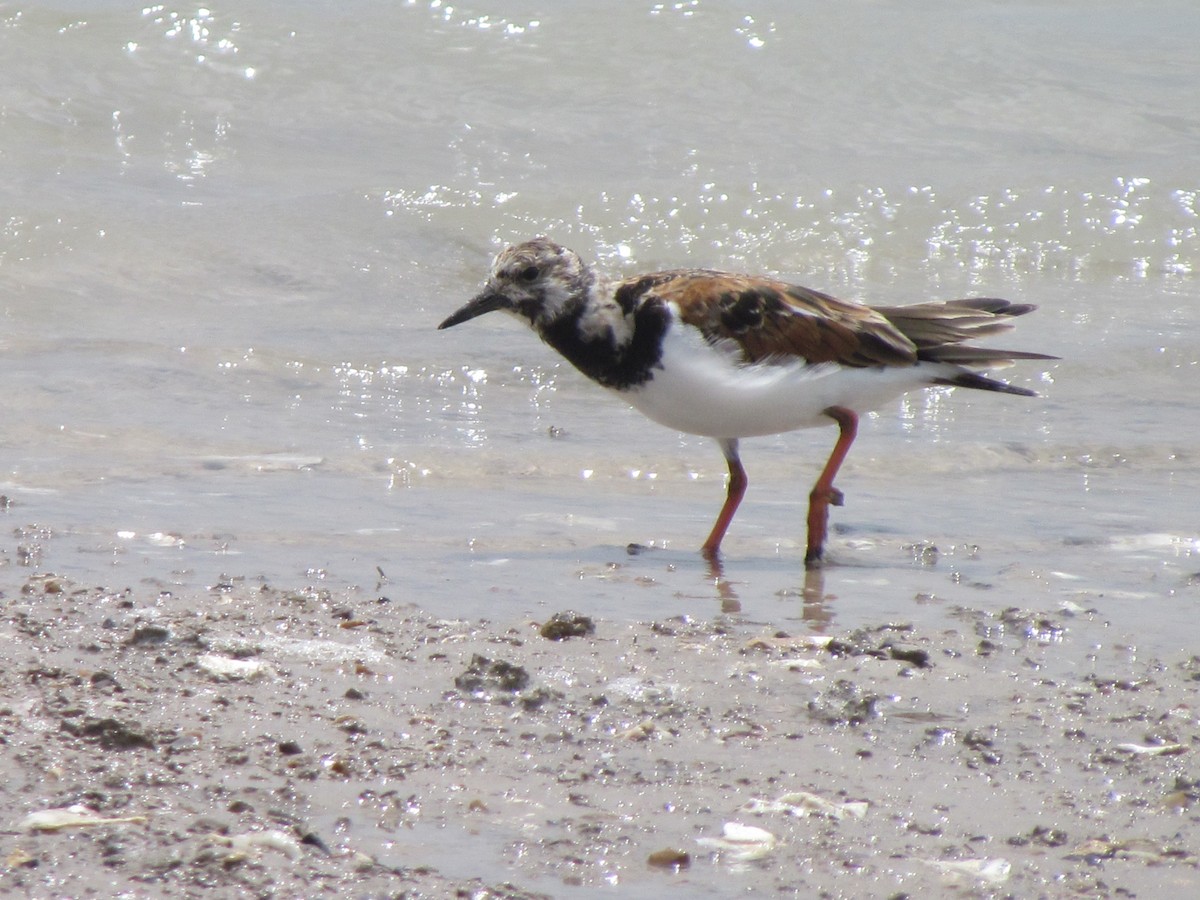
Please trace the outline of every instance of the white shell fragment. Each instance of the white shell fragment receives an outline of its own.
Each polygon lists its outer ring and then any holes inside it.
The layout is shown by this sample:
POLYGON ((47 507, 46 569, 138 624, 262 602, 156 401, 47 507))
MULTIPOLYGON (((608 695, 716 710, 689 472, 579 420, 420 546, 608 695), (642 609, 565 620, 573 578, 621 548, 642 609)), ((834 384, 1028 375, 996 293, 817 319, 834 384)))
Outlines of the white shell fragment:
POLYGON ((869 807, 869 803, 864 801, 834 802, 808 792, 798 791, 782 795, 774 800, 755 798, 750 800, 742 807, 743 811, 758 814, 783 813, 802 818, 811 815, 822 816, 836 820, 847 818, 864 818, 869 807))
POLYGON ((280 830, 252 832, 233 836, 209 835, 209 841, 228 847, 235 856, 259 856, 263 850, 275 850, 294 862, 303 856, 303 851, 298 841, 292 836, 280 830))
POLYGON ((257 660, 234 659, 213 654, 207 654, 197 658, 197 665, 206 675, 219 680, 237 680, 248 681, 260 677, 268 672, 268 667, 264 662, 257 660))
POLYGON ((625 740, 638 741, 647 741, 656 733, 656 727, 653 721, 649 720, 644 720, 626 729, 617 733, 617 737, 625 740))
POLYGON ((1156 745, 1143 745, 1135 743, 1121 743, 1114 748, 1118 751, 1135 755, 1153 756, 1172 755, 1184 754, 1189 749, 1186 745, 1175 743, 1156 745))
POLYGON ((743 651, 766 651, 773 654, 782 654, 782 658, 772 659, 769 664, 787 669, 791 671, 824 669, 824 665, 819 659, 808 657, 799 657, 790 654, 803 653, 810 653, 824 650, 832 640, 831 635, 821 635, 777 636, 772 635, 755 637, 744 645, 743 651))
POLYGON ((95 810, 81 804, 75 804, 64 808, 53 808, 32 813, 26 816, 19 824, 20 829, 27 832, 49 832, 78 827, 91 827, 118 824, 141 824, 147 821, 146 816, 105 817, 95 810))
POLYGON ((1182 851, 1177 847, 1142 838, 1121 839, 1115 840, 1098 838, 1087 840, 1066 855, 1066 859, 1128 859, 1156 864, 1168 862, 1196 867, 1198 861, 1196 856, 1182 851))
POLYGON ((751 861, 765 857, 775 849, 778 840, 772 833, 764 829, 735 822, 723 824, 721 836, 716 838, 700 838, 696 841, 703 846, 709 847, 728 854, 732 860, 739 862, 751 861))
POLYGON ((1003 858, 985 858, 956 861, 922 860, 925 864, 937 869, 947 876, 971 878, 989 884, 1000 884, 1007 880, 1011 871, 1011 863, 1003 858))

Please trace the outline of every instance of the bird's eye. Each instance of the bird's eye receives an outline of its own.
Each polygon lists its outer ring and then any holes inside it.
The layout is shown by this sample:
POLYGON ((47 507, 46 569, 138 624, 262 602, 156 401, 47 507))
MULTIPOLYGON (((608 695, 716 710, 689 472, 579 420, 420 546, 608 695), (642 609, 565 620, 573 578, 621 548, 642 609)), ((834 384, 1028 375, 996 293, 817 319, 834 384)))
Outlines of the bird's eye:
POLYGON ((520 272, 519 277, 526 282, 532 282, 536 281, 540 273, 538 267, 532 265, 525 268, 520 272))

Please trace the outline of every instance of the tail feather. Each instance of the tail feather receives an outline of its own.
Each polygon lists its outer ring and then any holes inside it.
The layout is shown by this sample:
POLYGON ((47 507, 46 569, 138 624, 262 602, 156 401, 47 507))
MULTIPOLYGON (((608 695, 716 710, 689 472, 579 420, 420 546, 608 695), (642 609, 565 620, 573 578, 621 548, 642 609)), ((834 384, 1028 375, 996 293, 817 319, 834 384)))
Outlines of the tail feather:
POLYGON ((950 377, 938 378, 933 380, 933 384, 938 385, 983 390, 1030 397, 1037 396, 1035 391, 1011 385, 1005 382, 965 370, 950 377))

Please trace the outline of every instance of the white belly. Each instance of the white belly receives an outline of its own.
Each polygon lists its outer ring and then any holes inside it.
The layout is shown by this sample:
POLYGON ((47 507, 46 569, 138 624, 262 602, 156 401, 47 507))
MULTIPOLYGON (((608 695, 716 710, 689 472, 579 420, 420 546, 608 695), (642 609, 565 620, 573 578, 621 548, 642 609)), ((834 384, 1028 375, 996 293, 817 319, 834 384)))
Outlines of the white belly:
POLYGON ((737 366, 726 352, 708 345, 696 331, 676 325, 666 334, 661 368, 655 370, 653 379, 636 389, 620 392, 620 396, 649 418, 677 431, 717 438, 737 438, 773 434, 833 423, 823 411, 831 406, 845 407, 861 415, 913 389, 929 386, 938 369, 954 368, 935 365, 877 368, 843 368, 834 364, 809 366, 804 363, 737 366))

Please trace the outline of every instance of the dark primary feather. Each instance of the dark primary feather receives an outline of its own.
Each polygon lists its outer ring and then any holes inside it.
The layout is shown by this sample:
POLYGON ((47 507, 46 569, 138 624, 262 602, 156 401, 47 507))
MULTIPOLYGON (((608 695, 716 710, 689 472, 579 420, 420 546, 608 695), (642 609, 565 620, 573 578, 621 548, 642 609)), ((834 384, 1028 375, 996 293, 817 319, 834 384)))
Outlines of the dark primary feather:
POLYGON ((934 379, 931 384, 953 387, 959 387, 1005 393, 1030 397, 1037 396, 1036 392, 1025 388, 1014 386, 1002 381, 973 372, 963 370, 951 377, 934 379))

